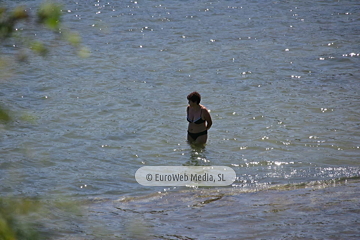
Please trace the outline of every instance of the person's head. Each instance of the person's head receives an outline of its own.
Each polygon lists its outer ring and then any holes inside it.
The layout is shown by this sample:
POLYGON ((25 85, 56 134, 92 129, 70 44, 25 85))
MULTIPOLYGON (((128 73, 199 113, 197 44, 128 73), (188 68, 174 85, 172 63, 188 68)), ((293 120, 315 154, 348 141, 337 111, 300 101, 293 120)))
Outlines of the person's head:
POLYGON ((197 92, 196 91, 191 93, 187 96, 187 98, 188 100, 197 104, 199 104, 201 100, 201 95, 197 92))

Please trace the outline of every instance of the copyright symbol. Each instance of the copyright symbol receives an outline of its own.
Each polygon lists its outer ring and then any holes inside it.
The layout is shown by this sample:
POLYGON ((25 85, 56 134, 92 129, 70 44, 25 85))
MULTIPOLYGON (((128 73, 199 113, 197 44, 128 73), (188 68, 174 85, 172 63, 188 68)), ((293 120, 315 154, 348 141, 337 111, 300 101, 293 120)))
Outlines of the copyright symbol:
POLYGON ((148 181, 152 181, 152 174, 147 174, 146 177, 147 182, 148 181))

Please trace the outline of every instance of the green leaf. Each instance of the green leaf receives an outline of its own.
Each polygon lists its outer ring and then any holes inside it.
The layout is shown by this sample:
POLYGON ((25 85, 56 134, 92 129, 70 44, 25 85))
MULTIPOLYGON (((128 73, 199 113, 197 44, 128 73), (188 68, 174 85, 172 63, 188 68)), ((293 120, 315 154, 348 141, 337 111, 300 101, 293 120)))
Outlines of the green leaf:
POLYGON ((40 7, 37 14, 38 18, 38 22, 43 24, 52 30, 58 30, 60 26, 62 12, 61 11, 61 5, 57 4, 58 3, 46 2, 48 3, 43 3, 40 7))
POLYGON ((32 42, 30 47, 31 47, 32 50, 42 56, 46 55, 48 52, 48 50, 43 43, 38 41, 33 41, 35 42, 32 42))
POLYGON ((11 119, 10 115, 8 114, 7 110, 3 109, 0 107, 0 123, 1 121, 4 122, 9 122, 11 119))
POLYGON ((29 16, 25 8, 26 7, 21 6, 17 6, 13 11, 12 16, 15 20, 19 20, 28 18, 29 16))
POLYGON ((66 32, 65 35, 65 39, 72 45, 76 47, 78 47, 81 43, 82 40, 80 35, 76 32, 66 32))
POLYGON ((90 51, 87 47, 81 47, 78 52, 78 56, 82 58, 86 58, 90 57, 91 52, 90 51))

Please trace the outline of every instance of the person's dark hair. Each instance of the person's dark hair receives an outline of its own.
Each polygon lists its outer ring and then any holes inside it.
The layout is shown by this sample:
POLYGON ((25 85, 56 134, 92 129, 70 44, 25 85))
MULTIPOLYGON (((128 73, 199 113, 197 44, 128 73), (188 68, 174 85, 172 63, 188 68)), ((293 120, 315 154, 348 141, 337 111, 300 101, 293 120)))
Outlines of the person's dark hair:
POLYGON ((199 93, 195 91, 195 92, 190 93, 187 97, 187 98, 189 101, 196 102, 198 104, 200 103, 201 99, 201 95, 199 93))

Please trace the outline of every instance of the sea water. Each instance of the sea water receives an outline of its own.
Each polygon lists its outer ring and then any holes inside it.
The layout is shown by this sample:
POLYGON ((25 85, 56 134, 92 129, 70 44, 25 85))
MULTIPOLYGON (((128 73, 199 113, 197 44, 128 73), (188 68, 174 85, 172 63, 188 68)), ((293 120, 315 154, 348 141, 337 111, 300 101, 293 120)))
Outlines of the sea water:
MULTIPOLYGON (((355 239, 360 237, 359 223, 360 131, 359 121, 360 59, 359 35, 360 31, 360 4, 356 1, 154 1, 63 1, 63 27, 78 32, 82 38, 82 45, 90 49, 90 57, 85 59, 76 56, 76 50, 46 31, 35 36, 31 29, 28 37, 41 39, 52 48, 45 58, 33 55, 24 63, 16 62, 9 67, 7 75, 0 82, 1 104, 11 111, 14 121, 0 126, 0 192, 2 196, 37 197, 51 201, 62 197, 81 204, 84 214, 69 222, 68 217, 56 212, 48 222, 48 231, 56 233, 56 238, 105 239, 355 239), (141 166, 202 166, 230 166, 236 173, 236 181, 229 187, 145 187, 136 182, 135 173, 141 166), (191 147, 186 142, 186 95, 193 91, 201 92, 203 106, 209 108, 213 121, 205 148, 191 147), (61 230, 54 227, 62 222, 61 230)), ((0 46, 4 56, 11 58, 19 50, 15 38, 0 46)), ((25 4, 34 14, 41 1, 2 1, 3 5, 25 4)))

